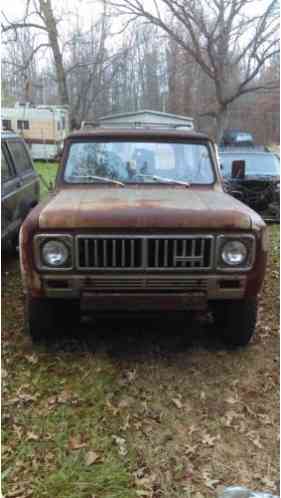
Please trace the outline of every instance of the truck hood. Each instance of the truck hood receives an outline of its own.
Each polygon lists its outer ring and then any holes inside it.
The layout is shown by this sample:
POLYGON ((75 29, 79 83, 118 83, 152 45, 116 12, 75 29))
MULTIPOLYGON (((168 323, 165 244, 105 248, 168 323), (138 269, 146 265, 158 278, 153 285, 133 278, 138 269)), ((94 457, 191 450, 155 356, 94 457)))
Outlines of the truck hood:
POLYGON ((39 216, 39 226, 41 230, 48 229, 81 229, 110 228, 114 229, 123 228, 136 228, 140 229, 157 228, 174 229, 178 228, 219 229, 248 229, 252 227, 251 218, 256 215, 252 210, 226 193, 212 190, 194 189, 188 189, 176 186, 168 187, 163 188, 155 187, 96 188, 92 189, 78 188, 59 190, 43 208, 39 216))

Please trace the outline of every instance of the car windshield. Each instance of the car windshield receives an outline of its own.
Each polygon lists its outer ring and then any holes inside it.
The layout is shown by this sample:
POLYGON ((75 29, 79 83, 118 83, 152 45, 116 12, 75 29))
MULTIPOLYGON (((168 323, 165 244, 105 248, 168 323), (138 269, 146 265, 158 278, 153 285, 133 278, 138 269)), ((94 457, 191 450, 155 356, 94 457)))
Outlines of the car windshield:
POLYGON ((214 173, 209 151, 206 145, 193 143, 131 142, 116 141, 112 142, 100 142, 87 141, 83 142, 73 142, 70 147, 64 174, 65 181, 72 183, 100 183, 104 181, 109 184, 109 180, 125 183, 153 183, 182 184, 187 186, 191 183, 196 184, 210 184, 214 182, 214 173))
POLYGON ((231 177, 232 166, 232 162, 238 160, 245 161, 245 176, 280 176, 280 163, 277 157, 271 154, 227 154, 229 153, 223 154, 223 152, 220 156, 220 160, 222 175, 225 177, 231 177))

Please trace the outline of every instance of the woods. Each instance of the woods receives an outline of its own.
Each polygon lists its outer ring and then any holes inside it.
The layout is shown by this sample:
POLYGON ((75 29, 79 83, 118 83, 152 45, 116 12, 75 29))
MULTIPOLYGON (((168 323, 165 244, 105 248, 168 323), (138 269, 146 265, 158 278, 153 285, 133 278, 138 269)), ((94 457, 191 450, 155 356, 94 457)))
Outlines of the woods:
POLYGON ((47 0, 25 1, 25 12, 21 18, 13 19, 2 12, 3 51, 2 64, 2 85, 3 105, 12 105, 17 101, 30 101, 36 104, 69 104, 73 127, 79 127, 82 120, 94 119, 110 113, 132 111, 145 108, 193 116, 199 129, 211 133, 219 143, 224 129, 228 127, 241 127, 254 133, 259 144, 279 141, 279 71, 278 4, 276 0, 259 2, 259 8, 255 9, 256 2, 252 0, 214 0, 207 2, 159 0, 149 4, 135 0, 93 2, 86 5, 86 19, 74 2, 70 11, 47 0))

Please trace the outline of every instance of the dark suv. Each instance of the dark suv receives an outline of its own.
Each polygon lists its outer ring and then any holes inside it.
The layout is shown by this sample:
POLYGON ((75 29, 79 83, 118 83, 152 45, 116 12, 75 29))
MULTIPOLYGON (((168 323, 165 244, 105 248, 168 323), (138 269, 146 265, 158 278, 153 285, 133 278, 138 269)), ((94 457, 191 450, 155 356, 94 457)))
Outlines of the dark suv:
POLYGON ((4 248, 10 247, 15 248, 17 245, 19 229, 22 223, 31 209, 39 202, 40 191, 38 174, 35 171, 30 155, 23 139, 13 132, 6 131, 2 132, 1 155, 1 202, 2 212, 1 219, 2 223, 1 240, 4 248))

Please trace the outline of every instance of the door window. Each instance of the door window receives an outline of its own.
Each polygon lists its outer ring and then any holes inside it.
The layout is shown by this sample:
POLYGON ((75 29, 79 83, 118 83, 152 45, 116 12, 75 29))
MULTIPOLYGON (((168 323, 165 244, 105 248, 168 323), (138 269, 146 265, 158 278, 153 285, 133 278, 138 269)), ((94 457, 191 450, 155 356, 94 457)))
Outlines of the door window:
POLYGON ((4 183, 8 181, 14 177, 14 173, 11 168, 2 149, 1 150, 1 183, 4 183))
POLYGON ((8 148, 13 158, 16 168, 19 173, 24 173, 33 169, 32 167, 32 163, 30 157, 29 157, 25 147, 21 142, 17 141, 13 141, 8 144, 8 148))

